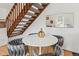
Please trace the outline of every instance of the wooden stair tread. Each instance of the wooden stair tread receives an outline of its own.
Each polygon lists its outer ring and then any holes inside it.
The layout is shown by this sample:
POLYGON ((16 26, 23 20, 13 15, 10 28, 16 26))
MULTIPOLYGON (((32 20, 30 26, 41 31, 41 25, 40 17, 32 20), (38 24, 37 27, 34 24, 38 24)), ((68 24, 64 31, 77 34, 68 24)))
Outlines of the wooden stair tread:
POLYGON ((39 10, 32 7, 31 8, 30 10, 36 13, 40 13, 40 11, 39 10))
POLYGON ((44 8, 41 4, 37 3, 33 3, 33 5, 39 9, 43 9, 44 8))

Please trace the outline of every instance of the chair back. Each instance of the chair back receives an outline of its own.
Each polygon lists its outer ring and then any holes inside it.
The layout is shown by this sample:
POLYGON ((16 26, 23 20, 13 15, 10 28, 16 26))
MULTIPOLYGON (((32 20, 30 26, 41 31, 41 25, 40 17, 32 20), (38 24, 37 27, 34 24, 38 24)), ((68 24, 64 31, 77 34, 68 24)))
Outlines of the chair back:
POLYGON ((62 47, 64 42, 64 38, 62 36, 58 35, 52 35, 55 36, 58 40, 57 44, 62 47))
POLYGON ((56 45, 55 50, 54 52, 55 56, 60 56, 62 54, 62 50, 60 46, 58 45, 56 45))
POLYGON ((51 46, 54 47, 55 52, 54 50, 54 52, 55 56, 59 56, 63 54, 63 50, 62 47, 64 42, 64 38, 62 36, 56 35, 52 35, 55 36, 58 40, 58 42, 54 45, 51 46))
POLYGON ((22 44, 22 39, 19 40, 18 38, 17 40, 13 40, 8 43, 8 47, 9 55, 12 56, 24 56, 25 54, 25 50, 23 42, 22 44))

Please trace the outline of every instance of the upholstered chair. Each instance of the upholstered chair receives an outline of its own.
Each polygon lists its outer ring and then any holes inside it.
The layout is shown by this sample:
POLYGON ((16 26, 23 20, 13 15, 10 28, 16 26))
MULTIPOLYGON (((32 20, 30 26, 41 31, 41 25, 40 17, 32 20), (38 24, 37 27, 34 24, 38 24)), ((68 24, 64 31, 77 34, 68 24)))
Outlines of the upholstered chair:
POLYGON ((52 35, 55 36, 58 40, 58 42, 54 45, 51 46, 54 47, 54 54, 55 56, 59 56, 63 55, 63 51, 62 47, 64 42, 64 38, 62 36, 58 35, 52 35))
POLYGON ((55 36, 58 40, 59 41, 55 44, 57 44, 62 47, 64 42, 64 38, 62 36, 58 35, 52 35, 55 36))
POLYGON ((12 56, 24 56, 25 54, 24 44, 23 44, 21 39, 15 39, 17 40, 13 40, 8 43, 8 47, 9 55, 12 56))
POLYGON ((15 55, 15 51, 14 46, 13 46, 9 44, 8 43, 8 48, 9 56, 14 56, 15 55))

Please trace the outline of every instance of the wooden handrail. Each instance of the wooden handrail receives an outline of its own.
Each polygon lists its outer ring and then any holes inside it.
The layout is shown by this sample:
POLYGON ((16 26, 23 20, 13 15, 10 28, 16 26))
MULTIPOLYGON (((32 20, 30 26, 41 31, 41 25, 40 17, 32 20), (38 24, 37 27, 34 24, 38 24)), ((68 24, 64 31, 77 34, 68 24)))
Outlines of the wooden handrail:
POLYGON ((10 22, 11 24, 13 23, 9 21, 13 20, 13 11, 15 7, 17 4, 16 2, 11 9, 11 10, 6 18, 6 26, 8 31, 11 25, 10 26, 10 22))
POLYGON ((14 30, 18 24, 22 19, 27 12, 30 8, 32 5, 31 3, 15 3, 12 8, 7 17, 6 16, 6 21, 7 33, 9 37, 14 30))

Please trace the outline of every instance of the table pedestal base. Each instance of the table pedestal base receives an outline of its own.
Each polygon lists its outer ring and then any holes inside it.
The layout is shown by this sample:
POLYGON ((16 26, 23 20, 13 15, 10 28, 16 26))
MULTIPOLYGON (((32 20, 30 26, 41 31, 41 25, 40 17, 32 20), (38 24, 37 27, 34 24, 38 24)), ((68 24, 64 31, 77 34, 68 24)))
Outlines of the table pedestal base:
POLYGON ((41 55, 41 47, 39 47, 39 55, 41 55))

